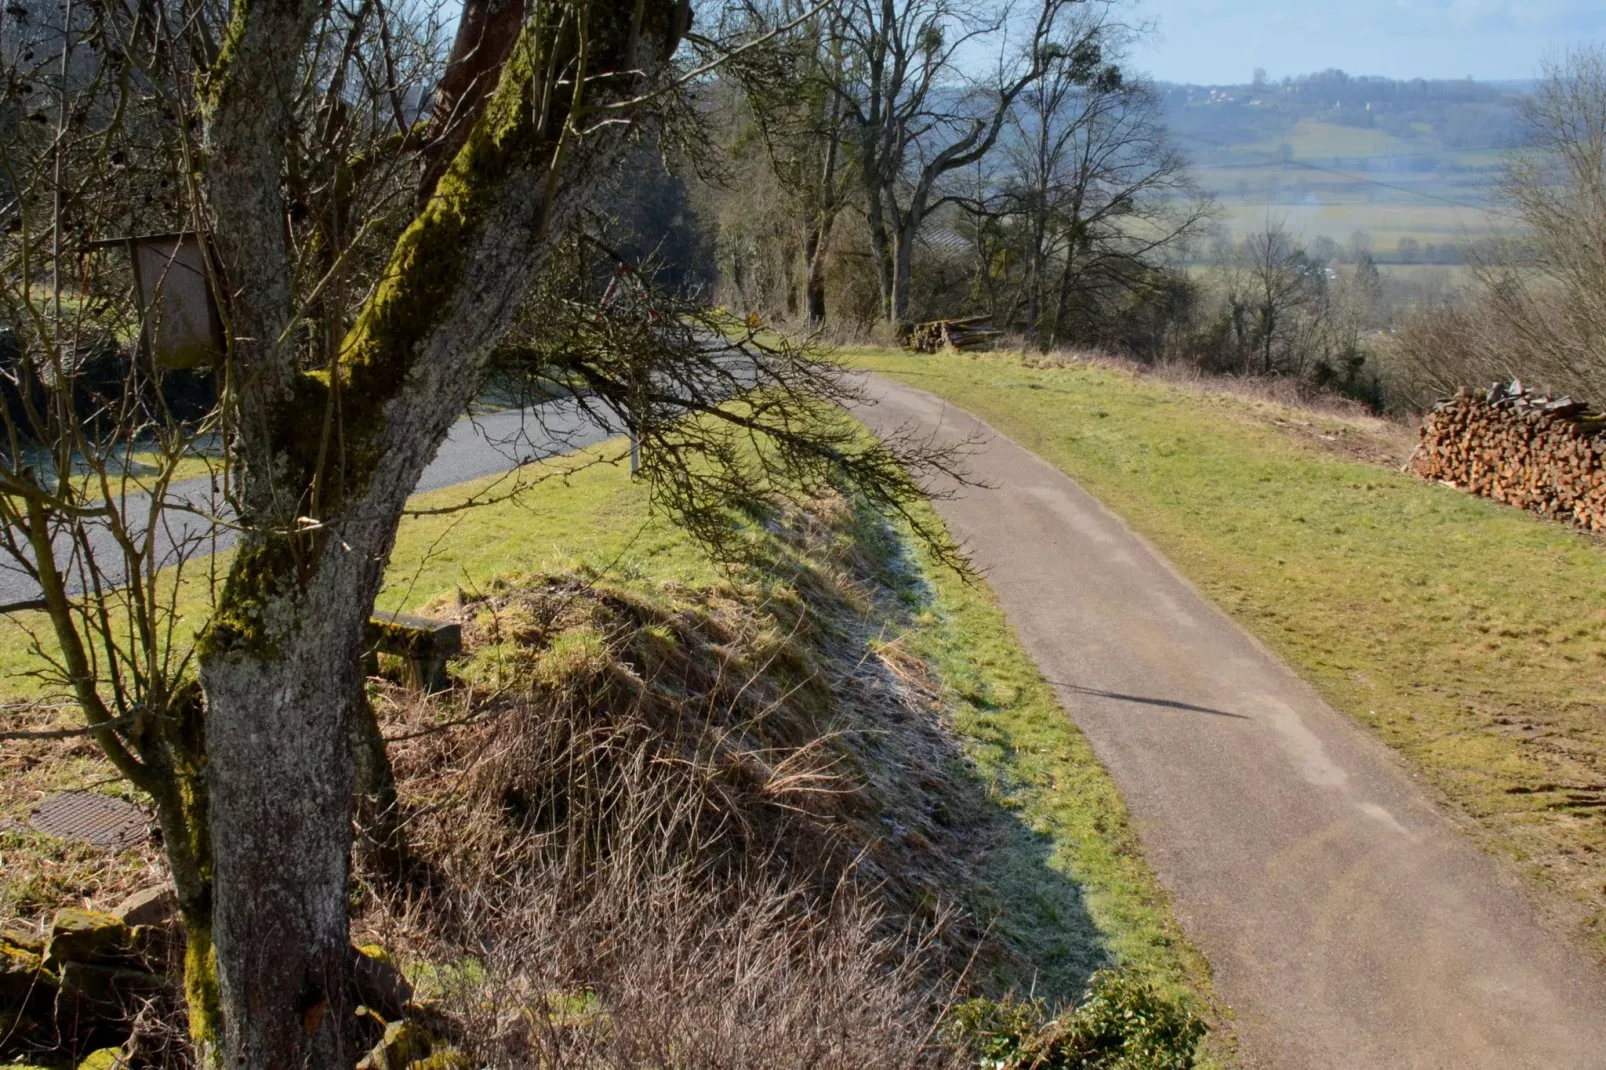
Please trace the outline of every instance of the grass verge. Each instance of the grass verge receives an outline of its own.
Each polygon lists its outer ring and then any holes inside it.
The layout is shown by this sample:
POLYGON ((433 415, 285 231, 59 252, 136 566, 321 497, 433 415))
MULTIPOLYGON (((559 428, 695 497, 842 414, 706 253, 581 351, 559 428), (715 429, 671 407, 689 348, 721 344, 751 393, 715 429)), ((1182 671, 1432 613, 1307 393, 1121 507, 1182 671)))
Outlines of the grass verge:
MULTIPOLYGON (((1169 997, 1200 1007, 1209 999, 1205 962, 1186 944, 1128 826, 1119 795, 1018 642, 989 592, 936 565, 904 540, 866 519, 854 533, 875 561, 887 588, 873 641, 889 662, 926 678, 945 713, 964 765, 987 809, 1005 817, 943 834, 978 838, 988 864, 965 904, 1015 951, 1013 973, 989 979, 994 991, 1011 986, 1058 1000, 1074 999, 1092 969, 1120 964, 1169 997)), ((604 447, 577 457, 576 471, 516 500, 457 513, 408 518, 401 527, 380 607, 406 609, 483 600, 507 573, 607 574, 649 583, 705 587, 725 582, 725 575, 674 525, 649 513, 646 489, 616 467, 583 463, 606 455, 604 447)), ((91 879, 106 858, 63 850, 56 841, 14 829, 5 844, 6 894, 0 914, 41 913, 72 899, 103 905, 160 864, 150 852, 122 855, 116 879, 91 879), (33 879, 47 855, 54 860, 49 881, 33 879)), ((86 740, 21 745, 7 755, 0 818, 25 819, 27 806, 43 792, 62 789, 64 771, 72 771, 73 785, 119 790, 86 740)), ((24 625, 43 623, 24 615, 0 633, 0 664, 30 666, 24 625)), ((481 487, 470 483, 414 499, 415 508, 440 508, 464 500, 481 487)), ((198 589, 180 598, 180 610, 193 629, 205 618, 204 592, 198 589)), ((920 836, 894 830, 905 850, 919 851, 920 836)), ((880 771, 896 780, 899 768, 880 771)))
POLYGON ((1418 481, 1366 458, 1395 451, 1403 433, 1379 424, 1077 364, 1035 365, 1015 356, 919 356, 863 349, 849 354, 854 364, 949 398, 1073 477, 1151 541, 1212 599, 1273 649, 1326 697, 1410 760, 1456 809, 1469 816, 1483 845, 1516 861, 1542 892, 1542 904, 1582 931, 1595 953, 1606 956, 1606 626, 1606 548, 1601 541, 1493 502, 1418 481))

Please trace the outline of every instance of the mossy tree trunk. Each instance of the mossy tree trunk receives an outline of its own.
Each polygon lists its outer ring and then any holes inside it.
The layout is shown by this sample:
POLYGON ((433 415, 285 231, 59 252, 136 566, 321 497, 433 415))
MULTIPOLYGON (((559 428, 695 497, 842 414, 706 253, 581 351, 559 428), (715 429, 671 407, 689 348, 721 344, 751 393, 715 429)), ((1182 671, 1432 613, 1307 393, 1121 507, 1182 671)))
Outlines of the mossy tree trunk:
MULTIPOLYGON (((444 138, 449 158, 427 170, 423 206, 394 249, 383 279, 323 373, 299 368, 287 339, 297 318, 281 182, 307 42, 319 12, 318 0, 236 0, 230 31, 211 79, 202 180, 220 272, 229 337, 230 411, 245 532, 198 657, 206 704, 204 800, 211 854, 209 938, 221 1032, 205 1054, 210 1063, 232 1067, 350 1067, 360 1053, 351 1050, 347 916, 354 770, 350 696, 360 688, 359 648, 406 498, 481 381, 485 359, 571 220, 623 145, 630 111, 594 112, 643 92, 672 53, 689 13, 683 1, 536 3, 513 44, 475 84, 494 84, 465 135, 444 138)), ((469 2, 463 18, 498 26, 506 4, 469 2)), ((209 977, 191 977, 191 992, 204 999, 209 977)))

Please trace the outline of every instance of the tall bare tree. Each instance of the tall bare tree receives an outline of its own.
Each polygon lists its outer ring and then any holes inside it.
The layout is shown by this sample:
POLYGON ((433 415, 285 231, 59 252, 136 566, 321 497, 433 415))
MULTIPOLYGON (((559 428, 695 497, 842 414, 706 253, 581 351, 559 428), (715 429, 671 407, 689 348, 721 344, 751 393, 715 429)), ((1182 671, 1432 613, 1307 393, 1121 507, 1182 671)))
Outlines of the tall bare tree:
POLYGON ((1102 65, 1090 75, 1079 72, 1076 47, 1064 50, 1044 84, 1048 93, 1030 103, 1034 141, 1041 151, 1039 170, 1031 170, 1029 218, 1043 217, 1043 224, 1033 223, 1033 258, 1054 266, 1052 277, 1043 278, 1047 323, 1031 320, 1050 346, 1067 338, 1077 299, 1085 306, 1135 291, 1208 221, 1211 205, 1193 184, 1186 159, 1176 148, 1163 124, 1160 103, 1150 84, 1123 76, 1116 66, 1102 65), (1035 227, 1043 227, 1043 244, 1038 247, 1035 227))
POLYGON ((782 0, 774 4, 745 4, 742 15, 757 33, 785 25, 796 27, 753 62, 733 65, 744 111, 757 128, 769 166, 792 205, 801 239, 803 308, 808 322, 818 325, 826 320, 826 268, 837 219, 848 203, 853 185, 853 162, 846 152, 847 121, 842 97, 833 90, 842 81, 848 55, 843 9, 782 0))
POLYGON ((940 186, 943 178, 974 164, 992 150, 1018 96, 1041 77, 1053 51, 1044 49, 1064 13, 1083 0, 1040 0, 1024 21, 1011 8, 964 5, 948 0, 851 0, 844 28, 853 57, 835 88, 850 122, 886 321, 896 325, 907 320, 915 248, 927 219, 953 197, 940 186), (970 76, 960 58, 991 49, 997 60, 990 78, 970 76))
MULTIPOLYGON (((34 124, 1 146, 7 400, 0 500, 9 563, 36 584, 54 636, 54 666, 113 765, 154 800, 188 935, 185 982, 196 1052, 207 1066, 350 1067, 356 1055, 347 912, 362 638, 407 499, 454 422, 497 365, 533 352, 586 378, 600 404, 661 447, 647 469, 659 501, 689 512, 713 538, 711 496, 761 500, 782 486, 844 485, 894 507, 919 491, 901 462, 940 457, 866 442, 828 418, 852 391, 822 363, 738 336, 738 353, 712 343, 729 325, 673 314, 618 331, 573 308, 587 293, 572 286, 531 314, 528 293, 566 268, 588 199, 642 121, 664 112, 704 68, 675 59, 692 17, 686 1, 466 0, 452 34, 406 5, 295 0, 206 5, 96 5, 82 35, 57 37, 54 78, 7 78, 3 122, 34 124), (179 412, 156 346, 127 341, 161 335, 163 301, 139 302, 126 270, 86 241, 141 232, 151 225, 183 234, 216 305, 220 338, 201 368, 221 399, 211 412, 179 412), (238 537, 227 575, 211 586, 204 630, 192 647, 178 633, 179 586, 159 531, 198 511, 205 536, 225 527, 238 537), (196 441, 216 432, 225 450, 217 475, 222 505, 173 499, 166 492, 196 441), (118 457, 154 441, 156 476, 141 487, 118 481, 118 457), (90 374, 95 347, 116 353, 116 374, 103 385, 90 374), (767 442, 755 462, 736 443, 767 442)), ((727 55, 733 46, 709 40, 702 59, 727 55)))
POLYGON ((1522 115, 1528 136, 1526 146, 1508 158, 1500 187, 1500 197, 1521 228, 1504 243, 1501 260, 1479 265, 1491 310, 1526 351, 1521 358, 1558 388, 1580 390, 1597 397, 1606 393, 1606 48, 1582 47, 1547 65, 1538 88, 1523 102, 1522 115))
POLYGON ((1215 273, 1224 300, 1231 369, 1246 375, 1328 377, 1357 352, 1359 334, 1347 309, 1339 310, 1325 264, 1312 259, 1302 242, 1276 221, 1268 219, 1261 229, 1245 237, 1238 247, 1224 250, 1215 273), (1323 364, 1329 370, 1317 372, 1323 364))

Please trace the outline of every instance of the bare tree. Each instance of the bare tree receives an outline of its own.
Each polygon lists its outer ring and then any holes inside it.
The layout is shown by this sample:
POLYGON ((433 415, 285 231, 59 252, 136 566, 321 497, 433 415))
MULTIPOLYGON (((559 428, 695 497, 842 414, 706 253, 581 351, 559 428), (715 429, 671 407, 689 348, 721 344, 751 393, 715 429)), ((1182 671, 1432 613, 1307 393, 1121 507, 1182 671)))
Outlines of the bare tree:
MULTIPOLYGON (((53 46, 54 78, 7 78, 2 120, 27 133, 2 144, 7 405, 0 499, 10 561, 36 584, 59 650, 55 673, 81 707, 88 732, 126 778, 153 797, 189 937, 185 979, 193 1037, 205 1065, 350 1067, 358 1050, 347 919, 362 638, 408 496, 450 428, 510 348, 509 331, 535 318, 524 347, 585 377, 599 399, 655 444, 647 470, 660 500, 696 516, 712 538, 717 494, 749 503, 828 482, 894 506, 919 493, 902 461, 942 463, 942 455, 871 443, 829 418, 849 388, 808 355, 742 338, 740 354, 708 343, 729 325, 661 316, 630 328, 597 327, 577 285, 530 309, 531 287, 562 275, 589 197, 645 118, 663 114, 707 66, 675 59, 691 16, 686 0, 465 2, 453 34, 415 7, 311 0, 194 5, 95 6, 83 34, 67 33, 53 46), (219 317, 217 346, 202 368, 219 401, 195 414, 177 409, 160 352, 162 298, 141 302, 125 267, 89 242, 139 233, 154 222, 192 250, 219 317), (210 584, 198 643, 183 643, 176 608, 189 589, 168 565, 162 528, 196 512, 206 539, 225 529, 238 538, 227 575, 210 584), (166 493, 194 446, 215 432, 222 449, 215 496, 200 504, 166 493), (151 441, 156 475, 135 493, 117 478, 119 457, 151 441), (85 345, 114 351, 117 375, 96 382, 85 345), (758 443, 760 460, 749 461, 737 441, 758 443)), ((705 41, 702 60, 729 55, 736 42, 705 41)))
POLYGON ((842 97, 834 91, 848 62, 844 12, 835 6, 821 7, 784 0, 774 4, 747 4, 742 16, 759 34, 787 24, 796 29, 775 38, 773 47, 729 68, 740 88, 741 106, 755 124, 775 179, 792 204, 801 239, 803 305, 807 321, 818 326, 826 320, 826 266, 837 219, 848 203, 854 180, 854 165, 845 150, 846 114, 842 97))
POLYGON ((1319 266, 1311 262, 1302 245, 1277 222, 1268 220, 1264 228, 1246 237, 1224 266, 1224 287, 1243 374, 1303 374, 1310 359, 1309 337, 1323 307, 1326 280, 1319 266))
POLYGON ((852 0, 844 27, 852 58, 836 88, 850 122, 886 320, 896 326, 907 320, 914 250, 928 217, 952 198, 939 187, 944 177, 971 166, 992 150, 1017 97, 1041 76, 1051 54, 1044 48, 1064 12, 1079 0, 1040 0, 1026 26, 1023 43, 1013 45, 1009 31, 1017 24, 1009 7, 977 9, 946 0, 852 0), (966 76, 957 60, 962 54, 998 42, 995 76, 984 82, 966 76))
POLYGON ((1047 57, 1043 77, 1026 88, 1010 114, 1017 136, 1011 140, 1007 206, 1022 222, 1026 326, 1049 346, 1065 339, 1071 331, 1074 307, 1094 308, 1149 284, 1151 273, 1209 222, 1211 204, 1192 183, 1186 158, 1176 149, 1164 125, 1160 101, 1149 83, 1125 77, 1117 64, 1126 29, 1110 21, 1106 10, 1091 9, 1042 49, 1047 57))
POLYGON ((1502 200, 1522 229, 1505 242, 1499 262, 1484 261, 1479 267, 1490 309, 1509 328, 1523 351, 1518 358, 1560 388, 1606 396, 1606 207, 1606 49, 1583 47, 1546 66, 1541 83, 1522 105, 1529 145, 1508 159, 1500 188, 1502 200))
POLYGON ((1040 325, 1053 229, 1067 207, 1074 217, 1085 199, 1086 183, 1076 183, 1066 171, 1076 139, 1084 132, 1083 120, 1089 116, 1088 99, 1121 86, 1120 70, 1104 61, 1107 9, 1097 8, 1056 42, 1044 76, 1024 91, 1017 107, 1010 111, 1010 124, 1016 136, 1006 152, 1011 172, 1004 197, 1008 210, 1024 220, 1025 313, 1027 328, 1035 333, 1040 325), (1075 109, 1076 97, 1083 97, 1081 109, 1075 109))

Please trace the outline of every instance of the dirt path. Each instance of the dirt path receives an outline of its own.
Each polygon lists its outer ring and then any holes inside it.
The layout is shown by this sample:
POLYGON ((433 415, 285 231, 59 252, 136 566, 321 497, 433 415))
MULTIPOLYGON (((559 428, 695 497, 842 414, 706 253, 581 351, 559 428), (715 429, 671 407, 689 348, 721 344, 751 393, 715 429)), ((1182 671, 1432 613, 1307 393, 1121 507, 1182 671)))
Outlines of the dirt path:
POLYGON ((970 467, 994 486, 937 505, 955 535, 966 542, 1028 648, 1118 783, 1131 808, 1150 861, 1174 896, 1179 921, 1212 964, 1218 993, 1233 1008, 1247 1061, 1269 1067, 1606 1068, 1606 976, 1537 920, 1510 873, 1464 840, 1395 755, 1330 706, 1170 569, 1158 555, 1070 479, 969 415, 924 392, 877 378, 871 385, 883 402, 865 416, 884 431, 909 421, 955 439, 980 429, 994 437, 970 467))

